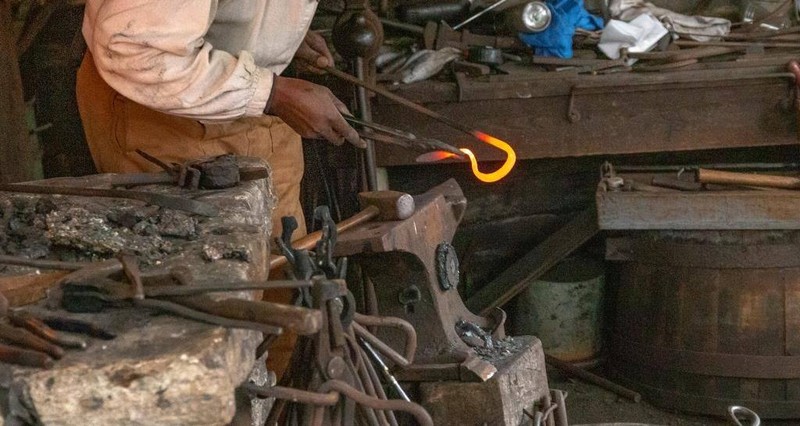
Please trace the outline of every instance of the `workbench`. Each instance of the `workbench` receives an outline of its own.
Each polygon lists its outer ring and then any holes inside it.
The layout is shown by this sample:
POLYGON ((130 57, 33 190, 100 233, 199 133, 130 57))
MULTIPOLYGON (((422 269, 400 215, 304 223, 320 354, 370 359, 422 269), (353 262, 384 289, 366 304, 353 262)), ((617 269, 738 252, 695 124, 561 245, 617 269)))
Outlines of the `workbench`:
MULTIPOLYGON (((151 425, 229 424, 236 409, 234 390, 251 375, 255 361, 256 346, 261 342, 261 334, 255 331, 223 328, 145 309, 108 309, 96 314, 75 314, 44 309, 43 301, 25 310, 89 321, 117 335, 115 339, 107 341, 89 338, 86 350, 71 350, 49 370, 0 365, 3 389, 8 393, 9 406, 2 413, 5 421, 47 425, 151 425)), ((32 204, 45 197, 54 202, 52 215, 60 211, 85 220, 69 222, 77 232, 71 235, 76 238, 106 231, 131 238, 127 231, 108 219, 114 212, 133 211, 136 216, 142 211, 154 212, 160 233, 147 235, 161 238, 156 250, 138 253, 142 268, 181 266, 196 279, 217 283, 241 280, 262 280, 267 278, 268 243, 274 199, 267 179, 245 182, 226 190, 185 190, 172 185, 150 185, 136 189, 189 198, 209 204, 220 211, 217 217, 201 217, 173 211, 169 217, 176 218, 171 236, 165 235, 164 221, 168 210, 147 205, 136 201, 105 198, 0 193, 0 206, 32 204), (182 223, 190 228, 184 233, 178 225, 182 223)), ((90 186, 108 181, 108 174, 79 178, 65 178, 45 181, 55 185, 90 186)), ((137 251, 150 246, 135 238, 138 245, 127 243, 128 248, 137 251)), ((240 291, 232 295, 251 300, 256 294, 240 291)), ((35 274, 48 272, 16 268, 16 273, 35 274)), ((110 246, 114 239, 102 239, 110 246)))
MULTIPOLYGON (((457 73, 455 81, 430 80, 406 85, 388 86, 396 93, 467 125, 509 142, 522 160, 528 159, 701 150, 797 144, 794 79, 786 70, 786 60, 760 66, 710 69, 693 69, 673 72, 581 74, 576 71, 534 72, 531 66, 512 65, 506 67, 510 74, 471 77, 457 73)), ((372 102, 373 119, 377 122, 472 149, 480 161, 504 160, 504 153, 480 143, 465 135, 377 96, 372 102)), ((383 144, 376 147, 378 166, 414 165, 416 153, 383 144)))

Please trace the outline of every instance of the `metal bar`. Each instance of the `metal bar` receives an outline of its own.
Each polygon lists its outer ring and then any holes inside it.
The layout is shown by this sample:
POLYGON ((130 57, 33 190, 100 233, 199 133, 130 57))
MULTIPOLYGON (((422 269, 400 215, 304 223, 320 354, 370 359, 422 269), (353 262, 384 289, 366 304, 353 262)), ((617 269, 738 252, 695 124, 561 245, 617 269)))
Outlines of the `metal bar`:
MULTIPOLYGON (((355 377, 359 385, 368 396, 379 398, 375 384, 371 379, 367 370, 368 363, 363 358, 355 339, 354 334, 351 327, 350 333, 345 333, 344 336, 349 346, 348 349, 354 358, 355 369, 357 373, 355 377)), ((384 413, 381 411, 377 411, 369 407, 359 406, 362 412, 371 426, 386 426, 388 423, 384 413)))
POLYGON ((462 27, 466 25, 494 9, 507 2, 507 0, 499 0, 481 11, 471 16, 465 20, 458 24, 452 27, 453 30, 458 30, 462 27))
POLYGON ((616 394, 629 399, 637 403, 641 401, 641 396, 639 393, 582 369, 545 353, 545 359, 546 363, 570 375, 613 392, 616 394))
POLYGON ((406 401, 410 401, 410 399, 395 377, 391 373, 388 367, 379 355, 369 343, 362 339, 362 343, 370 359, 380 367, 385 380, 392 386, 401 398, 406 401))
MULTIPOLYGON (((370 140, 366 140, 366 148, 364 152, 365 169, 368 191, 377 191, 377 175, 376 156, 374 143, 370 140)), ((366 91, 363 86, 358 85, 356 88, 356 99, 358 107, 358 112, 364 121, 372 121, 370 106, 366 91)), ((354 65, 356 73, 356 78, 360 81, 365 81, 365 69, 367 65, 362 57, 357 57, 354 61, 354 65)))
POLYGON ((415 111, 434 119, 462 132, 474 137, 473 130, 443 115, 433 111, 425 107, 393 93, 374 84, 370 83, 332 67, 325 67, 325 71, 333 76, 350 83, 367 89, 415 111))
POLYGON ((57 186, 48 186, 32 184, 0 184, 0 191, 5 192, 77 196, 131 199, 162 207, 178 210, 209 217, 216 217, 220 213, 216 207, 207 203, 185 198, 163 194, 148 192, 116 189, 84 188, 57 186))
POLYGON ((227 282, 223 284, 207 285, 195 285, 189 286, 177 285, 155 286, 146 286, 144 290, 147 297, 184 296, 195 295, 216 292, 231 292, 253 290, 293 289, 310 287, 314 284, 310 281, 280 280, 282 281, 249 282, 227 282))
MULTIPOLYGON (((366 368, 371 380, 372 380, 376 389, 378 393, 378 397, 382 399, 388 399, 376 372, 372 365, 366 362, 366 368)), ((393 411, 378 411, 384 414, 390 426, 398 426, 398 423, 393 411)), ((358 352, 359 352, 362 359, 366 357, 366 353, 361 348, 357 348, 358 352)))

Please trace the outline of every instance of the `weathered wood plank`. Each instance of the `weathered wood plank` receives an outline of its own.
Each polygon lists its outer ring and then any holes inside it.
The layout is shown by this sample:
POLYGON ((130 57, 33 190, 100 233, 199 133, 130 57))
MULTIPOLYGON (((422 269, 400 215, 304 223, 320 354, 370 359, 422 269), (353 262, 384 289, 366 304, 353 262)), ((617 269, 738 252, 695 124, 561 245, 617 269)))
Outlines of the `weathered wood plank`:
MULTIPOLYGON (((791 104, 787 82, 779 80, 732 82, 716 87, 672 88, 668 90, 618 93, 584 89, 574 97, 574 107, 581 119, 572 123, 568 117, 570 103, 569 86, 546 97, 537 97, 559 85, 553 81, 543 82, 544 88, 525 88, 532 97, 528 99, 501 99, 462 101, 440 99, 426 106, 438 112, 507 141, 515 148, 519 159, 571 157, 578 156, 682 151, 796 144, 796 118, 793 109, 779 106, 791 104)), ((406 129, 456 145, 471 148, 482 161, 503 161, 505 154, 446 127, 378 98, 373 106, 374 120, 393 127, 406 129)), ((378 164, 384 166, 415 164, 416 153, 394 146, 377 146, 378 164)))
POLYGON ((536 279, 553 267, 556 263, 581 246, 599 232, 595 210, 591 208, 582 212, 563 227, 553 234, 509 268, 467 300, 466 305, 471 311, 485 315, 497 307, 502 306, 522 291, 536 279))
POLYGON ((25 107, 22 90, 22 85, 17 57, 16 39, 12 33, 11 14, 11 2, 6 0, 0 0, 0 77, 0 111, 0 145, 2 149, 0 153, 0 183, 16 182, 33 179, 35 151, 34 146, 31 142, 25 122, 25 107))
POLYGON ((685 192, 663 193, 627 192, 597 192, 598 223, 602 230, 645 230, 650 229, 701 230, 781 230, 800 229, 800 192, 782 191, 709 191, 691 193, 685 192))

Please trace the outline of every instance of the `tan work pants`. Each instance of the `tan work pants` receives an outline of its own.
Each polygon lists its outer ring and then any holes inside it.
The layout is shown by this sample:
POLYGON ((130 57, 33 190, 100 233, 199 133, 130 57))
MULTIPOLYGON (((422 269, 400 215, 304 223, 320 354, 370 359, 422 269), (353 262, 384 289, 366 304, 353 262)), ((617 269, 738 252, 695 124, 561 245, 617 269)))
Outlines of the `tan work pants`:
POLYGON ((88 52, 77 74, 77 99, 86 137, 96 167, 100 173, 121 173, 159 171, 158 167, 137 154, 135 149, 140 149, 168 163, 177 162, 229 153, 262 158, 272 167, 272 182, 279 201, 273 215, 273 236, 280 236, 280 217, 289 215, 297 217, 300 227, 296 235, 303 236, 305 229, 299 194, 304 165, 300 136, 281 120, 273 116, 249 117, 227 123, 209 124, 186 118, 160 113, 129 100, 107 85, 98 73, 91 56, 88 52))
MULTIPOLYGON (((301 137, 281 120, 273 115, 240 119, 230 123, 210 124, 157 112, 127 99, 105 83, 97 71, 90 53, 87 53, 78 72, 77 81, 77 100, 88 144, 96 167, 100 173, 125 173, 161 170, 134 152, 140 149, 168 163, 230 153, 263 158, 272 168, 272 183, 279 202, 272 215, 273 236, 280 236, 280 217, 295 216, 298 220, 299 229, 295 232, 295 237, 304 236, 306 229, 299 197, 301 181, 304 169, 301 137)), ((273 345, 268 365, 280 376, 288 363, 295 339, 288 332, 273 345)), ((269 292, 265 297, 272 301, 288 303, 292 292, 282 292, 269 292)))

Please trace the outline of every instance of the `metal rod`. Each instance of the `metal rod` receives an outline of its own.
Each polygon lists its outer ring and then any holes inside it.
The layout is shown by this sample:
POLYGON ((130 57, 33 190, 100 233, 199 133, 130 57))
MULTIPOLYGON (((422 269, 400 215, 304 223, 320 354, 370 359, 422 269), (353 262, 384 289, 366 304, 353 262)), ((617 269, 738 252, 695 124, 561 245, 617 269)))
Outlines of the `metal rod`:
POLYGON ((364 88, 431 118, 469 135, 474 136, 473 130, 445 116, 380 87, 375 84, 370 83, 332 67, 326 67, 324 70, 333 76, 350 83, 364 88))
POLYGON ((406 342, 404 350, 404 356, 409 362, 413 363, 417 346, 417 337, 416 332, 412 324, 400 318, 394 317, 379 317, 355 313, 354 319, 357 323, 368 326, 385 327, 391 327, 400 329, 406 336, 406 342))
POLYGON ((546 363, 570 375, 587 382, 601 387, 633 401, 637 403, 641 401, 641 395, 635 391, 631 390, 602 377, 596 375, 545 353, 545 359, 546 363))
MULTIPOLYGON (((371 379, 366 369, 368 364, 363 358, 355 339, 354 334, 351 327, 349 334, 348 332, 344 336, 349 346, 349 349, 355 359, 353 361, 356 372, 357 370, 356 380, 360 381, 359 385, 367 395, 374 397, 379 397, 376 388, 375 384, 371 379)), ((368 407, 360 406, 362 411, 368 422, 372 426, 386 426, 388 423, 383 412, 377 411, 368 407)))
POLYGON ((272 398, 313 405, 318 406, 331 406, 336 404, 339 399, 339 393, 333 391, 325 393, 312 392, 293 388, 278 386, 265 387, 257 385, 253 383, 245 383, 244 386, 247 391, 251 392, 260 397, 267 398, 272 398))
MULTIPOLYGON (((374 368, 370 363, 366 363, 366 368, 369 375, 374 384, 378 393, 378 397, 382 399, 388 399, 386 394, 383 388, 379 378, 374 368)), ((398 426, 397 420, 393 411, 379 411, 380 413, 384 413, 386 418, 391 426, 398 426)), ((363 349, 359 347, 357 350, 360 354, 362 358, 366 358, 367 355, 363 349)))
POLYGON ((356 334, 357 335, 373 345, 378 351, 382 353, 394 363, 404 367, 411 364, 408 359, 401 355, 392 348, 372 334, 356 322, 352 322, 352 326, 356 334))
POLYGON ((108 189, 81 187, 48 186, 36 184, 0 184, 0 191, 7 192, 38 194, 96 197, 130 199, 144 202, 149 204, 215 218, 220 213, 216 207, 207 203, 185 198, 163 194, 149 192, 114 189, 108 189))
POLYGON ((50 260, 32 259, 18 256, 0 255, 0 264, 31 267, 34 268, 63 270, 76 271, 93 264, 89 262, 67 262, 50 260))
POLYGON ((380 22, 384 25, 388 27, 397 29, 420 35, 424 34, 424 27, 419 26, 396 21, 384 18, 380 18, 380 22))
POLYGON ((433 426, 434 424, 430 414, 421 406, 415 403, 398 400, 382 400, 374 397, 370 397, 354 388, 345 382, 338 380, 329 380, 320 386, 319 391, 325 393, 331 390, 338 392, 355 401, 356 403, 380 410, 389 410, 406 412, 412 415, 416 420, 420 426, 433 426))
POLYGON ((222 284, 210 285, 185 286, 181 285, 155 286, 145 286, 145 295, 149 297, 180 296, 184 296, 202 294, 216 292, 230 292, 254 290, 293 289, 311 287, 313 283, 309 281, 280 280, 282 281, 248 282, 231 282, 222 284))
POLYGON ((499 0, 481 11, 471 16, 464 21, 452 27, 453 30, 457 30, 473 21, 483 15, 505 3, 508 0, 499 0))
MULTIPOLYGON (((367 139, 364 154, 367 185, 369 191, 374 191, 378 190, 377 179, 377 175, 376 156, 374 142, 367 139)), ((361 119, 368 122, 372 122, 371 112, 369 102, 365 88, 359 85, 356 89, 356 97, 358 108, 358 112, 361 119)), ((365 81, 365 73, 366 63, 362 57, 357 57, 354 61, 354 65, 356 73, 356 78, 360 81, 365 81)))
POLYGON ((800 49, 800 43, 763 42, 702 42, 683 40, 678 40, 673 43, 678 46, 689 47, 711 46, 734 47, 741 47, 762 46, 766 48, 793 48, 800 49))
POLYGON ((392 386, 401 398, 406 401, 410 401, 410 399, 404 390, 396 379, 391 373, 387 365, 380 356, 368 342, 362 339, 361 342, 372 361, 380 367, 385 380, 392 386))

